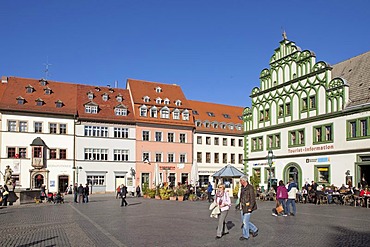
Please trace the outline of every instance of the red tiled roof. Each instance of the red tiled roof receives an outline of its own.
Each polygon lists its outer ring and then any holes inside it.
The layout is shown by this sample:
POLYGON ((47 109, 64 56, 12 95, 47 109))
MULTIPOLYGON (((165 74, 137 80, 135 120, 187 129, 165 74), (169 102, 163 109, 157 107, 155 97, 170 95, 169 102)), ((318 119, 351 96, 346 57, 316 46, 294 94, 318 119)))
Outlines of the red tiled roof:
POLYGON ((198 113, 196 114, 193 113, 194 119, 196 121, 198 120, 202 122, 201 126, 197 126, 196 129, 197 132, 210 132, 228 134, 242 134, 244 129, 238 130, 234 127, 233 131, 227 127, 223 129, 218 126, 218 128, 213 128, 212 125, 213 122, 229 124, 230 123, 235 124, 233 125, 239 124, 243 127, 243 121, 238 118, 242 116, 244 107, 225 105, 205 102, 191 100, 187 101, 190 103, 192 109, 198 113), (205 128, 204 122, 209 120, 210 126, 205 128), (213 116, 209 116, 208 112, 214 115, 213 116), (225 114, 230 118, 227 118, 225 114))
POLYGON ((79 84, 77 88, 77 107, 78 117, 81 119, 99 120, 100 119, 106 121, 125 121, 134 122, 135 118, 133 113, 131 101, 129 93, 127 89, 114 88, 104 87, 99 87, 87 85, 83 85, 79 84), (116 116, 113 109, 121 104, 127 108, 128 112, 128 116, 116 116), (85 105, 88 103, 92 103, 98 106, 98 114, 85 113, 85 105), (94 93, 94 97, 91 101, 88 97, 89 92, 94 93), (117 97, 118 95, 122 96, 122 102, 117 101, 117 97), (108 100, 106 101, 103 100, 103 95, 108 95, 108 100))
POLYGON ((194 127, 194 124, 192 116, 191 107, 182 90, 179 85, 171 84, 165 84, 157 82, 150 82, 141 80, 127 79, 127 88, 130 92, 134 103, 134 110, 137 122, 174 125, 194 127), (169 107, 171 114, 174 109, 178 109, 182 111, 186 109, 189 111, 189 121, 182 120, 182 117, 178 120, 172 119, 172 113, 169 119, 161 119, 158 113, 158 118, 153 118, 149 117, 149 110, 151 106, 156 106, 158 110, 165 106, 169 107), (145 104, 148 108, 148 117, 140 117, 140 107, 145 104), (158 97, 162 99, 161 105, 155 102, 158 97), (169 99, 169 104, 166 105, 162 103, 164 99, 169 99), (181 105, 177 107, 175 103, 177 100, 181 100, 181 105), (144 97, 150 97, 150 102, 144 102, 144 97), (161 88, 161 92, 156 92, 157 87, 161 88))
POLYGON ((46 85, 43 87, 38 79, 33 79, 13 77, 8 77, 7 83, 1 83, 0 88, 0 109, 5 110, 32 112, 40 112, 54 114, 62 114, 73 115, 75 114, 76 98, 76 84, 56 82, 54 81, 47 81, 46 85), (25 104, 17 104, 17 97, 21 97, 25 100, 25 104), (59 100, 63 102, 63 107, 57 108, 55 103, 59 100), (31 93, 26 92, 28 86, 32 87, 35 90, 31 93), (40 106, 36 105, 37 99, 41 99, 44 103, 40 106), (49 95, 45 94, 45 89, 48 88, 53 92, 49 95))

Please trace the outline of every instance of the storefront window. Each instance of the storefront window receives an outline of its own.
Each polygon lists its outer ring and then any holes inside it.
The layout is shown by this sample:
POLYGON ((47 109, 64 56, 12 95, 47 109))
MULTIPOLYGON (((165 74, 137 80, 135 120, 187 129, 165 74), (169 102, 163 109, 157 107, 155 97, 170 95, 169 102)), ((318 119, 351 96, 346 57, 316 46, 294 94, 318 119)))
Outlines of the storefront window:
POLYGON ((328 166, 317 166, 316 168, 315 166, 317 181, 319 183, 326 184, 330 184, 330 176, 329 178, 330 171, 330 167, 328 166))

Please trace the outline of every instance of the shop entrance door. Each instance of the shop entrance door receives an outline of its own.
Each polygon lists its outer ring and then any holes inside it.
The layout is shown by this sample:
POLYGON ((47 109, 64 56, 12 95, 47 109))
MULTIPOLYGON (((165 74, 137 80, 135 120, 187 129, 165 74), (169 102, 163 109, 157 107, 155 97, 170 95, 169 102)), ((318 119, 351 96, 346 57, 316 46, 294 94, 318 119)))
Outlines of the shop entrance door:
POLYGON ((58 190, 62 193, 66 192, 68 185, 69 177, 65 175, 62 175, 58 177, 58 190))

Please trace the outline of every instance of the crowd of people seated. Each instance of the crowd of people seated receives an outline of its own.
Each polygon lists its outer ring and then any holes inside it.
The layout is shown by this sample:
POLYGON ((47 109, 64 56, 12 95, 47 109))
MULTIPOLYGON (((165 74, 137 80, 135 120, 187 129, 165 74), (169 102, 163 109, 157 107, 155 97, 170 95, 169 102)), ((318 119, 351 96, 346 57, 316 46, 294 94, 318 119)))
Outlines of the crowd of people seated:
MULTIPOLYGON (((347 185, 343 184, 339 187, 334 185, 329 186, 319 185, 314 181, 310 183, 306 182, 297 193, 296 202, 304 203, 323 204, 335 204, 357 206, 370 207, 370 189, 367 183, 363 177, 358 187, 354 187, 350 184, 347 185)), ((257 195, 260 200, 272 201, 276 200, 276 192, 273 186, 268 190, 264 191, 260 188, 257 188, 257 195)))

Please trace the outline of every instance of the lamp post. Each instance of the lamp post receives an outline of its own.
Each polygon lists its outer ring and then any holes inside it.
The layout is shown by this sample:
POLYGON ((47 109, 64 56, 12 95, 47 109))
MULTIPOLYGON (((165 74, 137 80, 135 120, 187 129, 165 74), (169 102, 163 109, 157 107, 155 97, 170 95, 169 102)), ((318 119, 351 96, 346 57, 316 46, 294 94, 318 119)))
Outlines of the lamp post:
POLYGON ((272 185, 272 162, 274 161, 272 161, 274 157, 273 152, 274 151, 270 150, 268 151, 267 160, 269 168, 269 182, 268 191, 272 185))
POLYGON ((80 166, 76 166, 78 167, 73 167, 72 169, 76 170, 76 182, 78 185, 79 174, 79 170, 84 169, 80 166))

